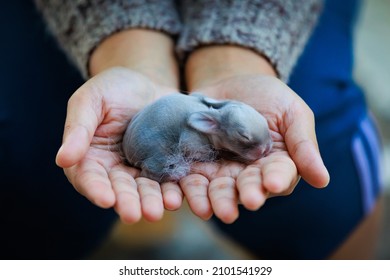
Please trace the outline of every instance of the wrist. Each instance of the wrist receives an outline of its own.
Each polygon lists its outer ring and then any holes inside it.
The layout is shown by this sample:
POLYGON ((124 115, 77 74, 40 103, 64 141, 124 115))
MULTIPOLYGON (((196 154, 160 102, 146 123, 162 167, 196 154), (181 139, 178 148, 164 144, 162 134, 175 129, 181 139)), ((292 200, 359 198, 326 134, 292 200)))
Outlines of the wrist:
POLYGON ((89 72, 91 77, 109 68, 120 66, 127 68, 140 73, 147 77, 154 82, 161 85, 174 88, 178 88, 179 81, 178 78, 178 68, 176 58, 174 54, 174 43, 172 38, 166 34, 157 31, 142 29, 129 29, 112 35, 104 40, 91 54, 89 62, 89 72))
POLYGON ((277 76, 275 69, 267 59, 261 55, 249 49, 237 46, 206 46, 198 49, 191 53, 185 66, 185 74, 188 90, 191 91, 214 84, 224 79, 231 77, 245 75, 252 75, 256 74, 273 76, 277 76))

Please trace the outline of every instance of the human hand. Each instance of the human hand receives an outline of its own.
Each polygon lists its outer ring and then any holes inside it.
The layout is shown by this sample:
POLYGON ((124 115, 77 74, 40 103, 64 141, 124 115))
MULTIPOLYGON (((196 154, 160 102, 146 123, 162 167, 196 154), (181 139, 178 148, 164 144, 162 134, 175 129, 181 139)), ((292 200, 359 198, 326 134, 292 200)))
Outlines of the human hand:
POLYGON ((244 102, 253 107, 266 117, 274 143, 273 148, 269 155, 248 165, 230 161, 222 161, 218 163, 202 163, 195 166, 193 175, 188 176, 180 182, 186 196, 193 196, 196 191, 198 196, 197 209, 204 209, 202 215, 213 213, 223 221, 229 223, 238 218, 238 201, 249 210, 255 210, 262 206, 267 198, 272 196, 287 195, 293 191, 301 176, 310 184, 315 187, 323 187, 328 184, 329 176, 319 153, 314 128, 314 117, 312 112, 302 99, 287 86, 277 78, 267 75, 240 75, 225 79, 215 84, 195 90, 207 96, 217 99, 234 99, 244 102), (197 188, 192 187, 196 184, 202 186, 197 188))
POLYGON ((63 168, 67 177, 76 190, 98 206, 105 208, 114 207, 116 211, 124 222, 133 223, 139 220, 143 216, 150 221, 155 221, 161 219, 165 207, 169 209, 177 209, 182 203, 182 194, 178 186, 172 183, 168 183, 161 186, 156 182, 145 178, 137 178, 139 171, 124 164, 120 152, 120 146, 123 134, 131 118, 146 105, 160 97, 177 91, 177 89, 157 85, 141 74, 122 67, 116 67, 105 71, 92 78, 83 85, 73 94, 68 103, 67 115, 62 146, 58 152, 56 161, 59 166, 63 168))

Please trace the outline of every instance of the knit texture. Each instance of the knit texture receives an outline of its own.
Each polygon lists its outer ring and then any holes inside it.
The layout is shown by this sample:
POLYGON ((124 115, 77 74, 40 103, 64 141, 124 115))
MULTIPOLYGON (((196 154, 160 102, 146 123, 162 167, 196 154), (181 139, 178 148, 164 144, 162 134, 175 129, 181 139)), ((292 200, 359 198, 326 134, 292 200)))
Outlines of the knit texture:
POLYGON ((125 29, 137 27, 163 31, 174 36, 178 34, 181 26, 174 2, 173 0, 72 0, 68 1, 58 0, 35 0, 37 7, 42 13, 51 31, 57 38, 61 46, 80 70, 86 79, 88 76, 88 63, 89 57, 94 48, 103 40, 109 36, 117 32, 125 29))
POLYGON ((183 56, 202 45, 219 44, 232 44, 250 48, 268 58, 283 81, 288 81, 289 76, 311 33, 316 22, 322 6, 322 0, 250 0, 246 1, 224 0, 183 0, 180 7, 183 23, 183 29, 177 47, 178 52, 183 56))
POLYGON ((250 48, 266 57, 273 65, 281 79, 286 82, 314 27, 322 6, 322 0, 184 0, 180 1, 168 0, 74 0, 70 1, 54 0, 35 0, 37 6, 44 16, 52 32, 57 38, 62 47, 79 68, 84 77, 88 77, 88 62, 90 54, 99 43, 107 37, 116 32, 129 28, 139 27, 162 31, 172 35, 180 34, 177 46, 177 51, 180 57, 184 58, 188 53, 201 46, 214 44, 231 44, 250 48), (180 21, 176 4, 179 4, 180 16, 183 26, 180 21))

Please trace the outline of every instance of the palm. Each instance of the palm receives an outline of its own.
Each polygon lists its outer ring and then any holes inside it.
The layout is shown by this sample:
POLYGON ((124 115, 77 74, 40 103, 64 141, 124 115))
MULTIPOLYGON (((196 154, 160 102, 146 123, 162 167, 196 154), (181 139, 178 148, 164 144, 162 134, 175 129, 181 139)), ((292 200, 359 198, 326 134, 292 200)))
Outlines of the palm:
MULTIPOLYGON (((316 140, 314 132, 314 120, 312 112, 302 100, 290 89, 276 78, 256 75, 257 76, 241 76, 228 79, 209 87, 197 90, 208 96, 218 99, 234 99, 247 103, 263 114, 267 118, 274 144, 273 149, 267 157, 262 158, 251 164, 245 165, 230 161, 221 161, 217 163, 197 164, 194 169, 194 173, 207 178, 210 182, 208 189, 211 205, 216 215, 226 222, 233 222, 238 215, 236 204, 238 200, 248 209, 254 210, 259 208, 269 196, 290 194, 301 176, 313 186, 321 187, 327 184, 328 178, 327 172, 318 153, 316 140)), ((190 191, 185 185, 192 181, 187 179, 182 185, 184 190, 190 191)))
POLYGON ((140 219, 142 215, 147 219, 153 221, 161 218, 163 210, 163 202, 160 187, 157 183, 145 178, 136 178, 138 170, 125 165, 121 156, 120 147, 122 136, 131 118, 146 105, 161 96, 177 91, 171 88, 159 87, 144 77, 126 69, 119 68, 106 71, 90 80, 77 90, 69 101, 64 136, 64 142, 57 156, 57 164, 65 169, 65 173, 70 181, 77 190, 98 206, 106 208, 114 206, 118 213, 125 222, 134 222, 140 219))

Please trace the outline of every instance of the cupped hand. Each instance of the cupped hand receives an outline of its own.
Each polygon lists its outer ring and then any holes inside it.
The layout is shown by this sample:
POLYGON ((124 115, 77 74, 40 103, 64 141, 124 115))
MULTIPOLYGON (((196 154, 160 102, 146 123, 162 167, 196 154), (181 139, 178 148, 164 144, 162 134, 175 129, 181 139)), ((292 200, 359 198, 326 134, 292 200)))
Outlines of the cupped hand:
POLYGON ((268 155, 248 165, 230 161, 221 161, 217 163, 200 163, 194 166, 193 174, 182 179, 180 183, 186 196, 195 197, 198 199, 190 201, 190 208, 200 210, 194 214, 206 218, 213 213, 224 222, 230 223, 238 218, 238 202, 250 210, 256 210, 264 204, 267 198, 273 196, 288 195, 293 191, 301 176, 306 181, 314 187, 325 187, 329 181, 329 175, 320 155, 315 134, 315 125, 313 113, 303 100, 285 84, 275 77, 263 75, 244 75, 228 78, 210 86, 195 90, 207 96, 217 99, 232 99, 241 101, 252 106, 266 117, 274 143, 272 150, 268 155))
POLYGON ((58 152, 56 160, 57 165, 63 168, 68 179, 78 192, 98 206, 105 208, 114 207, 116 211, 124 222, 131 223, 137 222, 142 216, 149 221, 155 221, 162 218, 164 207, 170 209, 178 209, 181 205, 183 195, 178 185, 173 183, 167 183, 160 186, 157 182, 138 176, 139 170, 125 165, 120 152, 120 146, 123 134, 129 122, 134 115, 145 106, 162 96, 176 92, 176 89, 156 85, 144 76, 126 68, 116 67, 105 71, 91 78, 74 93, 68 103, 67 114, 62 145, 58 152))

